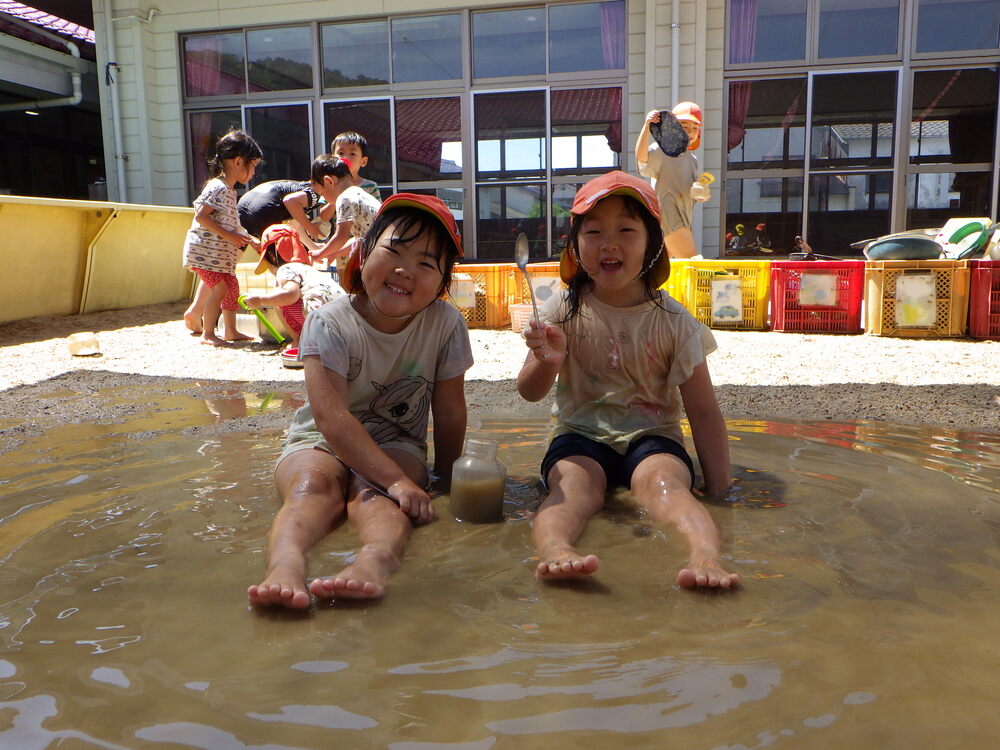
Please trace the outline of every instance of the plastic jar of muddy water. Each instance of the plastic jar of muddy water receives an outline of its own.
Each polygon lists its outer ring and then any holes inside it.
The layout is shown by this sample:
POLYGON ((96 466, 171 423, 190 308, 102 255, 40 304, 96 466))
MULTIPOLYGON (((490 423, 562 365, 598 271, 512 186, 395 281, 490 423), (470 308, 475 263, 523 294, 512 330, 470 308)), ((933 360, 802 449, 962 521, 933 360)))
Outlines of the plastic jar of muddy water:
POLYGON ((453 465, 449 506, 452 516, 461 521, 475 523, 486 523, 503 520, 502 510, 506 472, 504 465, 497 459, 497 444, 491 440, 466 440, 465 452, 453 465))

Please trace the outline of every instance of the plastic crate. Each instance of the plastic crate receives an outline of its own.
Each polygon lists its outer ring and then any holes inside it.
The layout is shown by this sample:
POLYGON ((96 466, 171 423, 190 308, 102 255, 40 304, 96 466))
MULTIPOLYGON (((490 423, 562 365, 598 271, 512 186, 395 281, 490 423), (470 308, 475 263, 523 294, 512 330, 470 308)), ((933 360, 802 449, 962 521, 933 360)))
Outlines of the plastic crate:
POLYGON ((267 270, 259 275, 254 273, 258 262, 241 262, 236 265, 235 274, 238 280, 241 292, 245 294, 270 292, 275 289, 276 280, 275 275, 271 270, 267 270))
POLYGON ((510 324, 509 305, 516 302, 517 287, 514 275, 517 271, 515 264, 456 264, 453 269, 453 274, 462 274, 472 277, 475 305, 468 307, 458 307, 466 321, 469 328, 500 328, 510 324))
POLYGON ((908 261, 867 261, 866 266, 866 289, 865 294, 866 332, 873 335, 904 337, 956 337, 964 335, 968 314, 969 274, 969 261, 931 260, 912 260, 908 261), (915 304, 900 300, 901 287, 904 281, 910 282, 918 277, 920 284, 933 291, 932 304, 915 304), (902 306, 915 307, 927 315, 913 315, 902 306))
POLYGON ((684 259, 670 259, 670 274, 667 281, 659 288, 668 292, 671 297, 682 304, 686 305, 684 285, 684 277, 683 268, 689 265, 692 261, 684 259))
POLYGON ((533 317, 533 307, 530 303, 517 303, 509 306, 511 329, 514 333, 521 333, 524 327, 528 326, 529 322, 533 317))
MULTIPOLYGON (((770 285, 770 260, 744 260, 736 261, 714 260, 691 260, 679 266, 672 266, 671 277, 677 272, 674 283, 677 294, 671 291, 671 295, 688 309, 697 320, 713 328, 724 329, 767 330, 767 307, 770 285), (739 283, 741 309, 738 316, 733 310, 733 320, 713 319, 712 297, 714 280, 722 280, 728 276, 739 283)), ((668 288, 671 282, 668 278, 668 288)))
POLYGON ((969 305, 969 335, 978 339, 1000 340, 1000 261, 990 260, 977 260, 971 262, 969 305))
POLYGON ((771 264, 770 313, 771 328, 776 331, 791 332, 839 333, 857 334, 862 332, 861 317, 861 305, 864 294, 865 261, 840 261, 776 261, 771 264))
MULTIPOLYGON (((559 278, 559 262, 554 262, 528 263, 528 272, 531 276, 531 283, 535 290, 538 306, 542 305, 554 294, 567 286, 559 278)), ((527 282, 524 275, 515 265, 516 303, 531 303, 530 294, 527 282)))

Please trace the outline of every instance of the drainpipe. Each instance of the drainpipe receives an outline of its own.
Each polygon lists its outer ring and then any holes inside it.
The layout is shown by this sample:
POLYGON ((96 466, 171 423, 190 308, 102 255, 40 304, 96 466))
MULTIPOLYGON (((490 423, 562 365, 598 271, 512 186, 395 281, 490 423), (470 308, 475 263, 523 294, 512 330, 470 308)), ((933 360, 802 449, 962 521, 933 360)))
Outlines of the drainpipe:
POLYGON ((671 77, 670 88, 671 86, 670 107, 678 102, 679 92, 679 72, 680 16, 680 0, 672 0, 671 17, 671 77))
POLYGON ((105 80, 111 102, 111 115, 114 146, 114 158, 117 184, 117 202, 128 202, 125 165, 128 157, 124 150, 119 85, 112 76, 112 71, 120 72, 120 68, 115 61, 116 55, 112 14, 112 0, 104 0, 103 7, 107 61, 105 71, 105 80))
MULTIPOLYGON (((81 73, 77 70, 70 68, 71 86, 72 94, 68 96, 38 100, 17 102, 0 105, 0 112, 66 106, 77 106, 82 100, 81 73)), ((79 49, 76 44, 57 35, 17 18, 4 14, 7 20, 34 33, 64 45, 72 56, 78 59, 80 58, 79 49)))

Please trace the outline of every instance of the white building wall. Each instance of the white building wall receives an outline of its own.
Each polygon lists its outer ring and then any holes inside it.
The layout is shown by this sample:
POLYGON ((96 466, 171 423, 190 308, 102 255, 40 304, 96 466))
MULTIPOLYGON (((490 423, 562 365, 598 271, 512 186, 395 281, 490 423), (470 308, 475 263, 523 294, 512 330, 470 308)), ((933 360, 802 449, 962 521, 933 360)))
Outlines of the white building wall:
MULTIPOLYGON (((105 8, 109 8, 115 55, 120 68, 114 75, 121 103, 120 119, 124 145, 126 186, 124 198, 130 202, 186 206, 186 153, 181 102, 182 82, 178 44, 180 33, 267 24, 394 14, 421 10, 446 11, 468 8, 518 6, 524 2, 477 1, 424 3, 408 0, 358 3, 354 0, 306 0, 299 2, 269 0, 93 0, 109 193, 111 199, 122 200, 117 188, 111 94, 104 77, 108 46, 105 8)), ((634 143, 649 107, 672 107, 672 100, 694 100, 703 106, 705 127, 699 156, 704 169, 720 176, 724 130, 722 121, 724 21, 725 0, 678 0, 680 13, 678 92, 671 92, 671 17, 673 0, 628 0, 628 76, 622 166, 634 173, 634 143), (652 70, 652 103, 648 102, 646 71, 652 70), (654 34, 652 61, 647 53, 646 33, 654 34), (649 5, 653 10, 653 19, 646 18, 649 5)), ((706 258, 719 256, 721 183, 717 183, 711 200, 696 211, 696 236, 706 258)))

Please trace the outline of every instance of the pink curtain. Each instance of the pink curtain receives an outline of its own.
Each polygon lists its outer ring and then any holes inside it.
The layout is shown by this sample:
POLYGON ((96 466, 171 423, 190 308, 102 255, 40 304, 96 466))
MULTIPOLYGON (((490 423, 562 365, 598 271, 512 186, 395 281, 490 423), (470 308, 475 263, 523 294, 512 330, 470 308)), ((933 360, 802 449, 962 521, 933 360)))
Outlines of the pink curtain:
MULTIPOLYGON (((730 63, 752 62, 754 54, 757 14, 757 0, 730 0, 730 63)), ((729 83, 729 96, 728 151, 731 151, 742 142, 746 132, 744 126, 749 106, 751 93, 751 81, 739 81, 729 83)))
POLYGON ((206 36, 188 40, 189 47, 185 49, 185 77, 187 96, 208 96, 221 93, 219 89, 221 69, 222 40, 215 36, 206 36))
POLYGON ((606 69, 613 70, 625 68, 625 40, 626 36, 624 4, 620 2, 602 2, 600 6, 602 50, 606 69))

